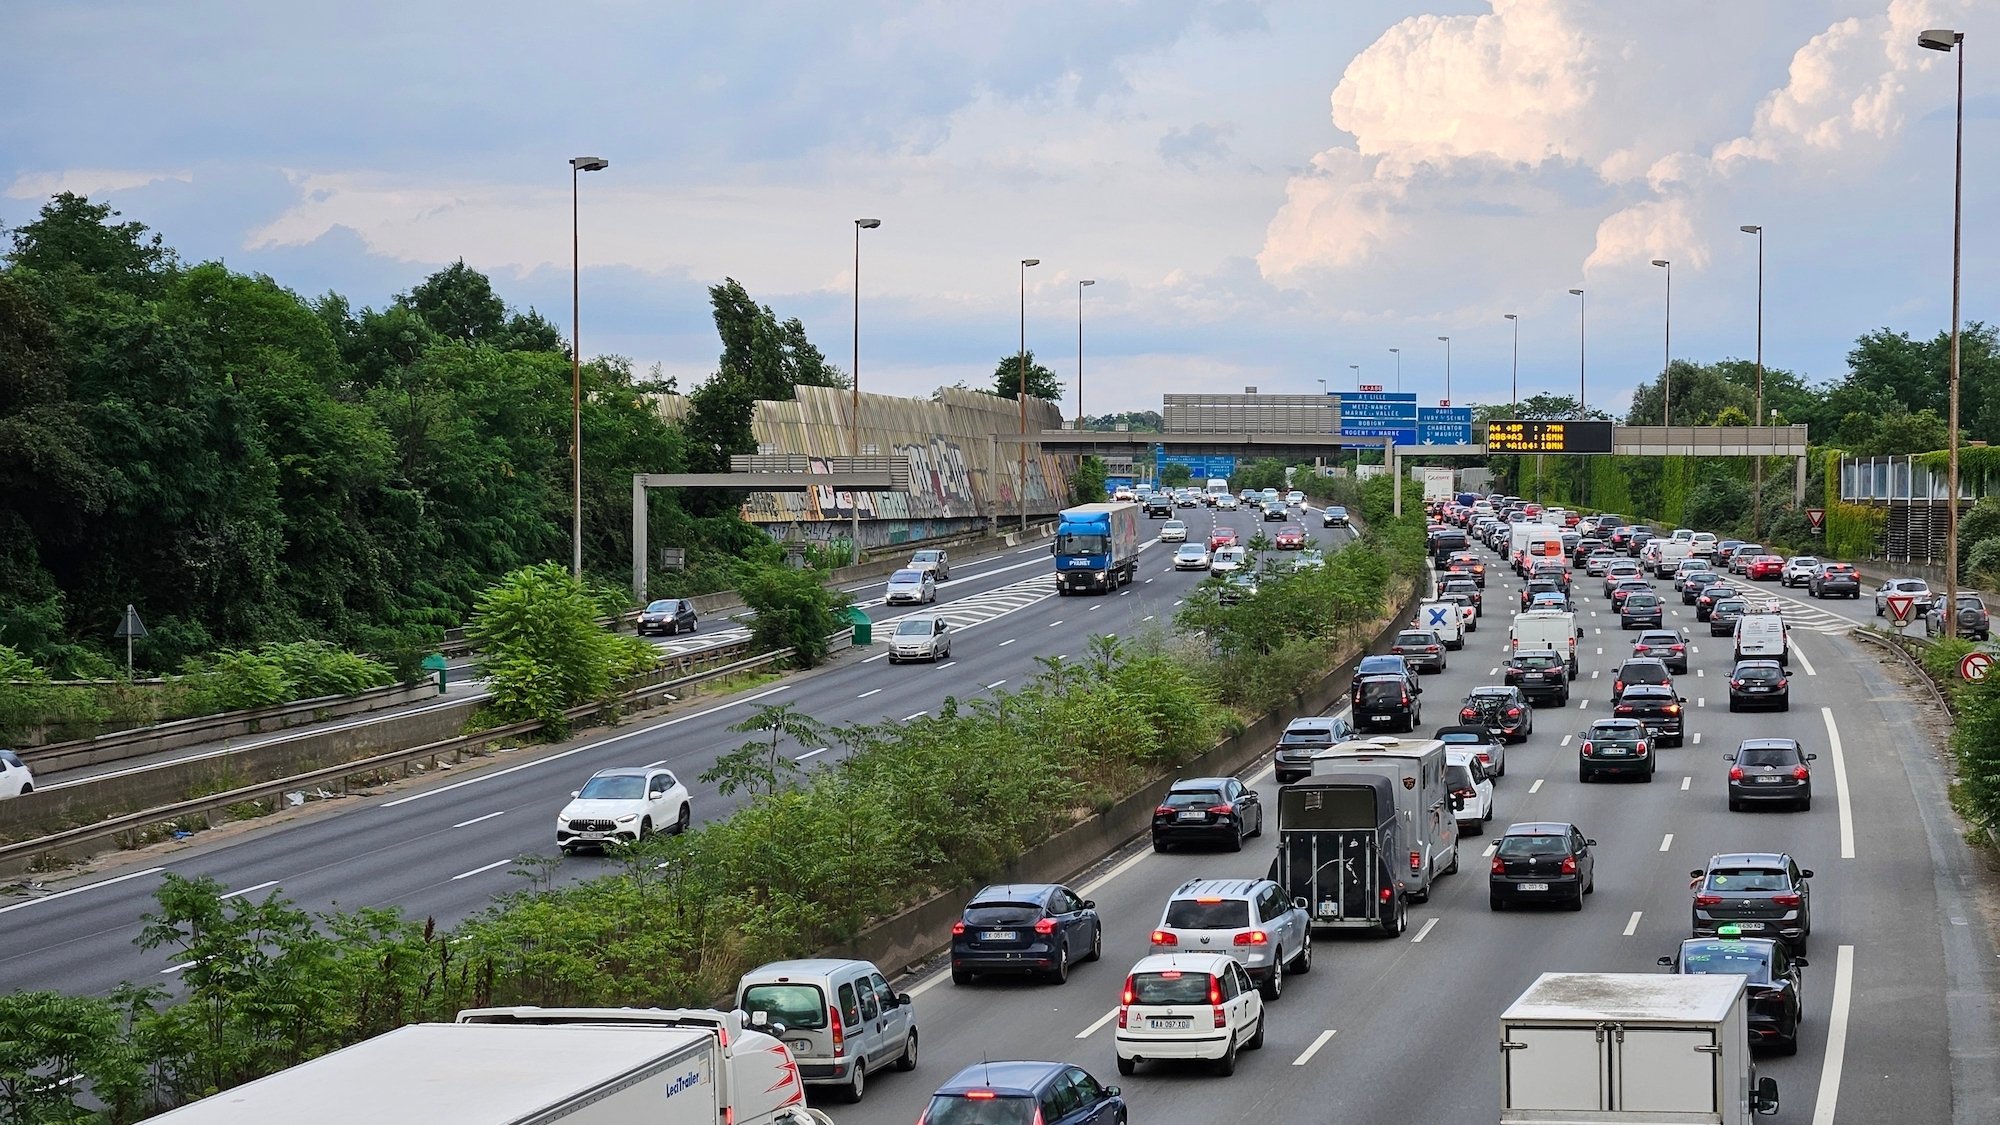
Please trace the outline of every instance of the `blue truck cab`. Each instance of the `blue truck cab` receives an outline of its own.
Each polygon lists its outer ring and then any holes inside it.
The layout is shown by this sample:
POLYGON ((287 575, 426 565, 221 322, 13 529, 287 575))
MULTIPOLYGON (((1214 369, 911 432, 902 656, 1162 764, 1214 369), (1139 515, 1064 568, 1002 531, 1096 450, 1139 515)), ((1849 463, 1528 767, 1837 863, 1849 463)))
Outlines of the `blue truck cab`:
POLYGON ((1060 512, 1053 551, 1059 596, 1085 590, 1107 592, 1134 581, 1140 545, 1140 505, 1128 501, 1077 506, 1060 512))

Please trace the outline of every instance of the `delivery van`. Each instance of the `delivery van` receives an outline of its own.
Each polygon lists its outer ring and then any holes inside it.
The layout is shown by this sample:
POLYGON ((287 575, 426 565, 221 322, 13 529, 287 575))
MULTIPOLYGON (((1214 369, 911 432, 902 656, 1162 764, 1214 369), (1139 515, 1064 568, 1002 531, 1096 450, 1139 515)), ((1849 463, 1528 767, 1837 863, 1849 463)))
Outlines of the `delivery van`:
POLYGON ((1446 649, 1454 651, 1462 650, 1465 644, 1464 613, 1460 605, 1451 601, 1438 600, 1420 603, 1411 628, 1429 631, 1437 635, 1446 649))
POLYGON ((1572 681, 1579 675, 1578 644, 1583 632, 1577 624, 1574 612, 1558 610, 1532 610, 1515 615, 1509 636, 1509 653, 1550 649, 1565 655, 1568 676, 1572 681))

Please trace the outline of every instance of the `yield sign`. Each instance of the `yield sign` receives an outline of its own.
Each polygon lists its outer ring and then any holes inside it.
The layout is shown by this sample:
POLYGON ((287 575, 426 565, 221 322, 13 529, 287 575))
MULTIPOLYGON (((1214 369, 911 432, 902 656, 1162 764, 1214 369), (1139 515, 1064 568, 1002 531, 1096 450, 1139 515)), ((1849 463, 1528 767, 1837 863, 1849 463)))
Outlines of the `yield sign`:
POLYGON ((1813 531, 1820 531, 1823 527, 1825 519, 1825 508, 1806 508, 1805 514, 1813 531))
POLYGON ((1969 682, 1978 682, 1984 679, 1994 664, 1994 658, 1991 654, 1981 651, 1973 651, 1965 655, 1959 663, 1959 671, 1962 678, 1969 682))
POLYGON ((1915 599, 1913 595, 1889 595, 1886 600, 1889 613, 1897 626, 1904 626, 1910 623, 1915 599))

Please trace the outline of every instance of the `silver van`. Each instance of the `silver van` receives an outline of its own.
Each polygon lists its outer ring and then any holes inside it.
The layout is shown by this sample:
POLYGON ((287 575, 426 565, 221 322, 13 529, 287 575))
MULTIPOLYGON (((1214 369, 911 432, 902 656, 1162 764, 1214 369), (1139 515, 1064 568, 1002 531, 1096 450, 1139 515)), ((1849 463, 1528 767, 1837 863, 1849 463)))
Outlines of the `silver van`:
POLYGON ((918 1024, 911 997, 893 992, 878 967, 867 961, 823 958, 772 962, 744 974, 738 985, 735 1006, 745 1012, 747 1022, 782 1039, 794 1056, 804 1084, 835 1087, 850 1103, 862 1100, 868 1074, 893 1066, 900 1071, 914 1070, 918 1057, 918 1024))
POLYGON ((1735 660, 1756 659, 1776 659, 1784 669, 1789 670, 1789 652, 1786 626, 1783 618, 1778 612, 1746 613, 1736 623, 1734 637, 1735 660))
POLYGON ((1340 774, 1383 775, 1395 782, 1394 794, 1408 866, 1397 865, 1409 901, 1427 902, 1434 880, 1459 870, 1459 830, 1454 799, 1446 777, 1446 744, 1438 739, 1378 737, 1347 741, 1314 753, 1311 778, 1340 774))

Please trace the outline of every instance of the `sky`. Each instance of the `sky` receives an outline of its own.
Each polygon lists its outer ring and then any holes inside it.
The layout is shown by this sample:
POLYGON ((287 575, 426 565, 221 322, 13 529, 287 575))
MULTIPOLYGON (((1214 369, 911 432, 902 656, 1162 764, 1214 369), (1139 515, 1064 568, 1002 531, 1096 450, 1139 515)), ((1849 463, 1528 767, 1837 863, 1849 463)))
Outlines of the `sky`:
POLYGON ((1667 260, 1672 261, 1672 355, 1702 362, 1757 354, 1758 240, 1738 227, 1763 226, 1763 360, 1818 381, 1839 379, 1856 336, 1883 327, 1927 338, 1950 325, 1954 57, 1917 47, 1918 30, 1947 26, 1967 33, 1964 317, 1992 320, 2000 62, 1997 0, 1767 0, 1703 3, 1620 0, 1181 0, 838 3, 450 0, 305 6, 229 0, 161 4, 9 0, 0 5, 0 224, 22 224, 56 191, 80 192, 158 230, 185 257, 265 273, 309 298, 332 289, 376 308, 457 258, 491 275, 501 296, 570 328, 570 156, 600 155, 611 165, 578 181, 583 354, 618 354, 692 385, 713 370, 719 351, 705 289, 731 276, 782 317, 797 316, 836 364, 853 366, 856 217, 882 220, 860 236, 860 379, 865 390, 918 396, 957 381, 981 387, 1022 338, 1075 394, 1080 318, 1085 411, 1159 410, 1162 393, 1313 392, 1370 383, 1442 399, 1463 403, 1508 401, 1519 327, 1518 393, 1575 393, 1616 414, 1667 355, 1667 260))

